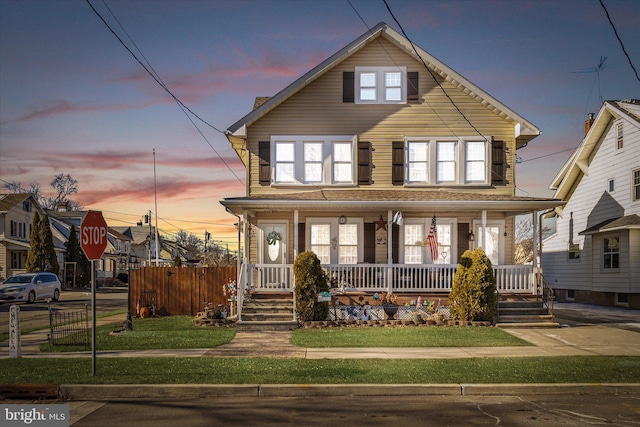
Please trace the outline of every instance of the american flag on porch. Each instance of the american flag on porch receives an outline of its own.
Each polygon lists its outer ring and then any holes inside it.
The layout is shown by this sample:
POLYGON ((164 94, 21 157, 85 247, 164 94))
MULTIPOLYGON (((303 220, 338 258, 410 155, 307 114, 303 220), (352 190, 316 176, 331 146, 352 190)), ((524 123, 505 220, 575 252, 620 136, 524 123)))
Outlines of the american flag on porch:
POLYGON ((438 243, 437 234, 436 217, 435 212, 431 222, 428 237, 428 243, 429 243, 432 260, 434 264, 438 258, 438 243))

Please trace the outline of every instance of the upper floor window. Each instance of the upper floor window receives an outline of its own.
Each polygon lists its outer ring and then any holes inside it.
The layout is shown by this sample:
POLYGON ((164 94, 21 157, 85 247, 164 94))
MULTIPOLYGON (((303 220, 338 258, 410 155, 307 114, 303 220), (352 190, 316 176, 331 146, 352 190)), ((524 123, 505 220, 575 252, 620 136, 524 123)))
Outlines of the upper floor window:
POLYGON ((395 162, 400 160, 400 156, 394 156, 394 184, 404 183, 409 185, 430 184, 489 184, 489 163, 488 142, 475 140, 468 138, 429 138, 409 137, 405 143, 405 152, 404 175, 403 180, 395 177, 395 170, 399 172, 401 168, 396 168, 395 162), (434 159, 433 163, 429 159, 434 159))
POLYGON ((271 145, 273 150, 271 158, 275 160, 272 166, 274 170, 274 184, 325 184, 355 184, 355 153, 356 145, 354 136, 290 136, 273 136, 271 145))
POLYGON ((26 200, 24 201, 23 202, 23 211, 30 212, 32 211, 32 205, 30 201, 26 200))
POLYGON ((617 149, 622 149, 624 145, 623 134, 623 124, 619 122, 616 126, 616 137, 617 149))
POLYGON ((632 171, 633 177, 633 201, 637 201, 640 200, 640 169, 639 169, 632 171))
POLYGON ((407 103, 407 77, 406 67, 356 67, 355 72, 356 97, 355 103, 371 103, 375 104, 388 103, 407 103))

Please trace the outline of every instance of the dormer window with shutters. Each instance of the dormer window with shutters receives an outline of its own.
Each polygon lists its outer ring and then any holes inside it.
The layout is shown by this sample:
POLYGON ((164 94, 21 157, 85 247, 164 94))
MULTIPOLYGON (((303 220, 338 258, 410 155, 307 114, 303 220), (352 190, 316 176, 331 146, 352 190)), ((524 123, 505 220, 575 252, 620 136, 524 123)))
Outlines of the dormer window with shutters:
POLYGON ((343 102, 361 104, 396 104, 419 103, 418 91, 419 87, 419 72, 408 72, 405 66, 387 67, 361 67, 357 66, 354 72, 343 72, 343 102))

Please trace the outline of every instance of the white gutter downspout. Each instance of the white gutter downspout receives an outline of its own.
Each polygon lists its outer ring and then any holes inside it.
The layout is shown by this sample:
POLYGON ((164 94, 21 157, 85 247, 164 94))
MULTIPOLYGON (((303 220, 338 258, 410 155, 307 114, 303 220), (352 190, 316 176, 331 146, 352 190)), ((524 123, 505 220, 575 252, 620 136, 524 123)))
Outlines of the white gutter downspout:
POLYGON ((238 249, 237 264, 237 274, 236 281, 238 293, 236 300, 237 304, 238 322, 241 322, 241 314, 244 295, 245 283, 240 284, 240 279, 247 276, 242 274, 242 269, 246 268, 245 255, 245 250, 242 251, 242 260, 240 256, 241 252, 241 232, 246 236, 246 221, 227 207, 226 211, 234 216, 238 219, 237 236, 237 245, 238 249))
MULTIPOLYGON (((537 288, 536 273, 539 272, 538 255, 538 216, 536 211, 533 211, 532 214, 533 219, 532 242, 533 253, 532 264, 532 276, 531 280, 532 286, 532 294, 537 294, 537 288)), ((540 217, 540 224, 542 222, 540 217)))
POLYGON ((393 238, 393 234, 392 230, 393 226, 392 217, 393 219, 393 214, 392 210, 388 210, 387 227, 387 267, 387 292, 392 294, 393 270, 392 265, 393 261, 392 254, 393 247, 392 242, 393 238))

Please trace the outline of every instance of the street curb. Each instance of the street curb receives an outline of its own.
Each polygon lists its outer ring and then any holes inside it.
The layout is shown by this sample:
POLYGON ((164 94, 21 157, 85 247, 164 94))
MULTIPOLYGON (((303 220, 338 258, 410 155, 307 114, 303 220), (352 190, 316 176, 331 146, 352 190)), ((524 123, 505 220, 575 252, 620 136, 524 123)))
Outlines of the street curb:
POLYGON ((197 384, 178 384, 174 385, 160 384, 102 385, 77 385, 71 384, 59 386, 59 397, 71 400, 111 400, 134 399, 176 398, 236 397, 301 397, 324 396, 446 396, 535 395, 581 394, 604 395, 640 394, 640 383, 617 384, 613 383, 575 384, 559 384, 261 384, 225 384, 219 385, 197 384))

